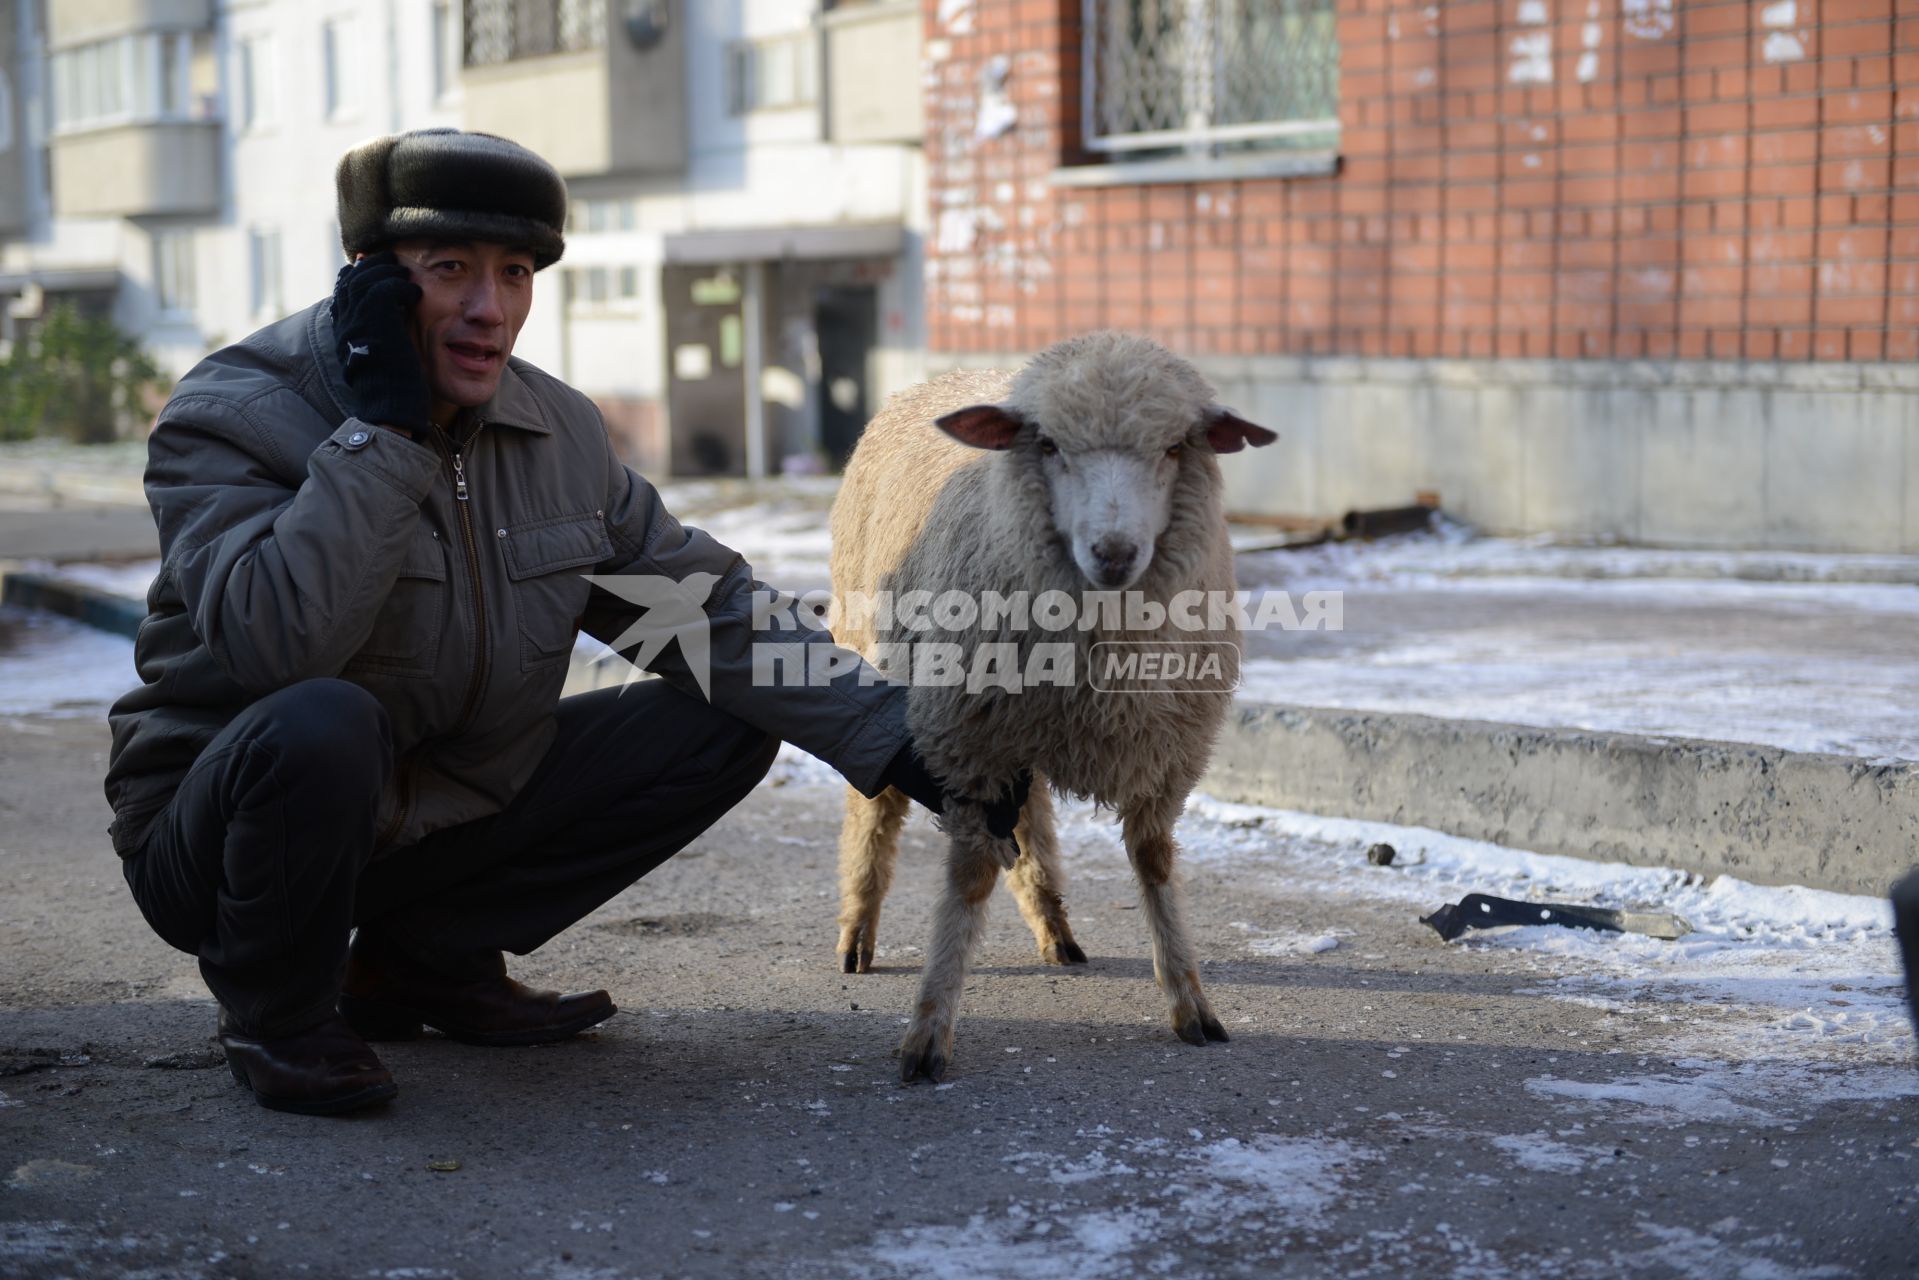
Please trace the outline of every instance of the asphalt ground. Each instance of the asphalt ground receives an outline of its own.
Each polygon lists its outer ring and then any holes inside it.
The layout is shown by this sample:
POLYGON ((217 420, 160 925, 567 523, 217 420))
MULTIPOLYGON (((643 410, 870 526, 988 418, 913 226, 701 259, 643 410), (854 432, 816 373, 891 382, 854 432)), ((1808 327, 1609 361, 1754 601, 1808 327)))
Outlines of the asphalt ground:
POLYGON ((483 1050, 434 1039, 382 1048, 402 1091, 386 1110, 332 1121, 267 1113, 233 1083, 209 1044, 215 1014, 191 962, 150 935, 125 892, 105 837, 104 726, 92 718, 17 717, 0 732, 0 1276, 163 1280, 197 1277, 707 1277, 1538 1276, 1826 1277, 1911 1275, 1919 1236, 1919 1066, 1876 1049, 1804 1043, 1776 1033, 1775 1011, 1651 992, 1625 1000, 1564 998, 1576 961, 1530 951, 1439 943, 1404 894, 1367 892, 1359 851, 1247 824, 1223 833, 1188 867, 1190 914, 1210 994, 1234 1040, 1199 1049, 1174 1040, 1151 985, 1146 936, 1116 837, 1081 810, 1064 831, 1070 906, 1091 964, 1071 971, 1042 966, 1008 896, 1000 893, 962 1012, 957 1058, 944 1086, 901 1087, 891 1052, 911 1003, 938 870, 934 830, 911 825, 873 975, 842 976, 833 959, 838 789, 817 769, 782 761, 768 783, 694 846, 514 971, 539 984, 610 988, 623 1011, 596 1033, 542 1050, 483 1050), (1253 946, 1248 921, 1265 936, 1333 939, 1332 948, 1253 946))

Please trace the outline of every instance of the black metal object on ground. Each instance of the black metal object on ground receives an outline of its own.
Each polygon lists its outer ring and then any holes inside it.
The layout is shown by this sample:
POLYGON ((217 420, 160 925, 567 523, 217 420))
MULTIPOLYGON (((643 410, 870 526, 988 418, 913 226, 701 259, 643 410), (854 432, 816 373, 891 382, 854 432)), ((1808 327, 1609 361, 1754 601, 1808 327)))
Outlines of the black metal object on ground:
POLYGON ((1346 513, 1341 522, 1342 535, 1346 538, 1370 539, 1395 534, 1425 530, 1431 527, 1437 508, 1425 505, 1414 505, 1405 507, 1374 510, 1353 510, 1346 513))
POLYGON ((1613 932, 1630 932, 1668 940, 1677 939, 1692 931, 1689 923, 1679 917, 1665 913, 1635 912, 1561 904, 1516 901, 1482 894, 1470 894, 1457 903, 1444 905, 1421 921, 1432 926, 1444 941, 1452 941, 1471 929, 1511 925, 1557 925, 1613 932))

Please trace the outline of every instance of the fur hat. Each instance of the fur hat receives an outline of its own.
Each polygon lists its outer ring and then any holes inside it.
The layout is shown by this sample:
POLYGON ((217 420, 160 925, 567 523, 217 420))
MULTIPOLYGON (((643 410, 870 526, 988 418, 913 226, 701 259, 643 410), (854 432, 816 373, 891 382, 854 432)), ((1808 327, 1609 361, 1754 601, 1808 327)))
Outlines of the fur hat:
POLYGON ((437 127, 375 138, 342 156, 336 172, 339 226, 345 254, 374 253, 402 239, 425 237, 483 240, 527 247, 534 254, 536 271, 560 259, 569 198, 563 178, 547 161, 517 143, 489 134, 437 127))

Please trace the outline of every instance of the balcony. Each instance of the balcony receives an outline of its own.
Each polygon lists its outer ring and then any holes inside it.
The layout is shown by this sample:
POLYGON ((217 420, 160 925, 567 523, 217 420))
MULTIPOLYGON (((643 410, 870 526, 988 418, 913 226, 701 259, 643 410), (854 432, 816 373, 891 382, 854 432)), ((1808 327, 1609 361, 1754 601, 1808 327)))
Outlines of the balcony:
POLYGON ((822 16, 826 71, 825 126, 827 139, 837 143, 918 143, 923 132, 922 14, 918 0, 881 0, 877 2, 836 6, 822 16))
POLYGON ((542 155, 566 177, 669 173, 684 169, 686 158, 684 20, 671 0, 627 4, 596 0, 465 0, 464 121, 467 128, 506 136, 542 155))
POLYGON ((155 122, 129 124, 56 135, 52 140, 53 202, 59 215, 75 217, 103 216, 124 217, 216 213, 220 204, 219 126, 214 122, 155 122))
POLYGON ((47 5, 48 43, 54 49, 131 33, 163 30, 211 29, 214 19, 212 0, 62 0, 47 5))

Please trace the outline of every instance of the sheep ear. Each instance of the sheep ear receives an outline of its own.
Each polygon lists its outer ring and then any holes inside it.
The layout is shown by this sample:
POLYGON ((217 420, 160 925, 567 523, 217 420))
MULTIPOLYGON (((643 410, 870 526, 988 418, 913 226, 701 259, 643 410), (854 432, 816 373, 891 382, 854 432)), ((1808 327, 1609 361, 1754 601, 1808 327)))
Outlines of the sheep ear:
POLYGON ((1257 446, 1269 445, 1278 439, 1277 433, 1242 419, 1227 408, 1215 408, 1207 417, 1205 430, 1208 443, 1216 453, 1238 452, 1248 445, 1257 446))
POLYGON ((1008 450, 1025 424, 1018 416, 1000 406, 988 404, 964 408, 937 418, 935 425, 959 442, 974 448, 997 450, 1008 450))

